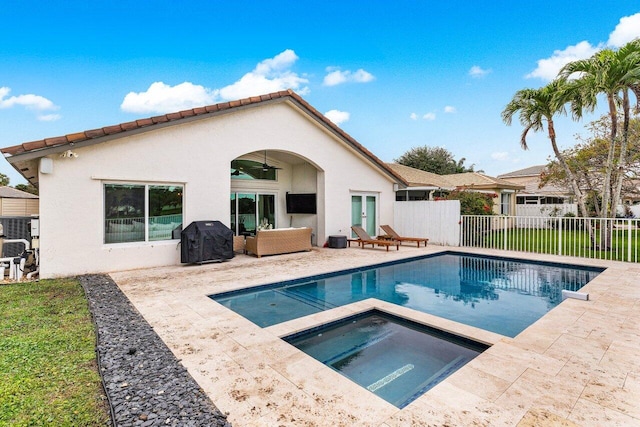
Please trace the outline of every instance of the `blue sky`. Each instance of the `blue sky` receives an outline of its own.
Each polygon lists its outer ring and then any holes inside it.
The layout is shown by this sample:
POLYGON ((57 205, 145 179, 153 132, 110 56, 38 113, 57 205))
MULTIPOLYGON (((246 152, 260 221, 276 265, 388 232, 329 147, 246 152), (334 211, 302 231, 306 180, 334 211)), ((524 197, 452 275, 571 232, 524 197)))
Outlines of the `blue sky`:
MULTIPOLYGON (((392 161, 411 148, 424 145, 441 146, 491 176, 545 162, 552 152, 544 134, 532 135, 528 152, 519 147, 520 125, 508 127, 501 122, 500 113, 518 89, 544 86, 566 61, 589 56, 600 47, 617 47, 640 35, 640 4, 636 1, 565 1, 376 1, 239 1, 190 1, 138 0, 134 2, 90 1, 0 1, 1 34, 0 51, 0 146, 4 147, 198 106, 291 88, 384 161, 392 161)), ((558 135, 560 146, 572 146, 576 132, 585 133, 584 124, 558 119, 558 135)), ((9 175, 12 186, 26 181, 5 161, 0 161, 0 172, 9 175)))

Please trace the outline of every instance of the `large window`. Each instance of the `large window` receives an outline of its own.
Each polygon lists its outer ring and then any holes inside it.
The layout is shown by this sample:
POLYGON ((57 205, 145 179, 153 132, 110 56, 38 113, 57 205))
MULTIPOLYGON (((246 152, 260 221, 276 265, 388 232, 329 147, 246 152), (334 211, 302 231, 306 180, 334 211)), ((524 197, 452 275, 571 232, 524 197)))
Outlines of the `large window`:
POLYGON ((104 191, 105 220, 104 227, 104 243, 143 242, 148 241, 169 240, 173 239, 173 231, 182 229, 183 201, 183 187, 176 185, 113 184, 104 184, 104 191))

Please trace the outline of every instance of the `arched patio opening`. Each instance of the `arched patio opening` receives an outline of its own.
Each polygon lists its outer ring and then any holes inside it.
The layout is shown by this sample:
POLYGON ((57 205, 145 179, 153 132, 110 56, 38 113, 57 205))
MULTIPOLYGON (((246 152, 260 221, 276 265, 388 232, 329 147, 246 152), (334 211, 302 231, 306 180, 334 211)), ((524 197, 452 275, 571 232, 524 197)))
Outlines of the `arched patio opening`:
POLYGON ((232 160, 230 166, 230 227, 236 235, 252 236, 260 229, 299 227, 310 227, 313 231, 314 241, 324 223, 324 187, 323 183, 324 175, 321 169, 309 159, 292 152, 266 149, 244 154, 232 160))

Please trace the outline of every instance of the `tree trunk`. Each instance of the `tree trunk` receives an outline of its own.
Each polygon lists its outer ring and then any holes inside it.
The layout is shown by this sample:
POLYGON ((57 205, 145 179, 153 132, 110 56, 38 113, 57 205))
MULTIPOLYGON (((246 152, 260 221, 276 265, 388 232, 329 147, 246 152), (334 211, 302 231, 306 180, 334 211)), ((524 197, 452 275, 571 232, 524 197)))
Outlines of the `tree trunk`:
POLYGON ((619 202, 620 204, 622 186, 625 175, 626 156, 628 145, 628 137, 630 118, 630 106, 628 90, 623 90, 623 131, 617 168, 617 173, 613 195, 612 203, 616 209, 619 202))
MULTIPOLYGON (((588 218, 588 213, 585 202, 585 198, 580 188, 574 173, 569 167, 564 157, 558 148, 556 140, 556 135, 554 125, 552 118, 548 118, 548 133, 555 156, 565 172, 578 203, 579 208, 584 218, 588 218)), ((586 220, 586 225, 592 247, 594 246, 595 242, 594 236, 590 220, 586 220)))
MULTIPOLYGON (((614 159, 617 131, 617 110, 613 94, 607 94, 611 121, 610 143, 602 192, 602 206, 603 218, 615 218, 616 206, 613 206, 611 198, 612 176, 614 165, 614 159)), ((610 250, 611 246, 610 237, 611 233, 609 231, 610 225, 610 221, 605 221, 604 226, 600 228, 600 250, 610 250)))

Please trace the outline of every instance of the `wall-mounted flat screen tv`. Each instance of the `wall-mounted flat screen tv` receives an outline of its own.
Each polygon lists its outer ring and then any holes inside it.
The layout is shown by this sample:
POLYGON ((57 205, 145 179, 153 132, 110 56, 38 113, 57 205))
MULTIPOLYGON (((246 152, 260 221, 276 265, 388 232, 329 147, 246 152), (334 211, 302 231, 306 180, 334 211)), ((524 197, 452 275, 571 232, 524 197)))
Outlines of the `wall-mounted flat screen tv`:
POLYGON ((286 193, 286 208, 288 214, 316 214, 316 194, 314 193, 303 194, 301 193, 296 194, 290 193, 286 193))

